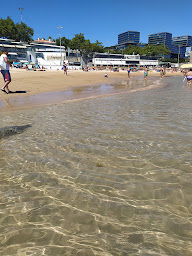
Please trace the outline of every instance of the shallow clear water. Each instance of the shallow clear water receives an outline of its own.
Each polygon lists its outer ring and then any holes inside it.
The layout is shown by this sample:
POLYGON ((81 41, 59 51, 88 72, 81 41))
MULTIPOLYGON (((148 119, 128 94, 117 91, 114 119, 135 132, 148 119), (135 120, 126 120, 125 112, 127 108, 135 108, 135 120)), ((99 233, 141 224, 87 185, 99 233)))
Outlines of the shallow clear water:
MULTIPOLYGON (((141 89, 145 89, 145 88, 150 86, 154 86, 154 84, 160 82, 152 76, 147 80, 140 79, 140 78, 136 76, 131 79, 124 80, 120 79, 109 79, 109 81, 107 77, 106 83, 108 81, 109 83, 90 85, 92 86, 73 87, 69 89, 66 89, 62 91, 51 92, 47 92, 29 96, 27 92, 25 97, 21 96, 10 98, 5 98, 4 100, 0 100, 0 106, 1 110, 14 109, 12 110, 24 108, 22 107, 28 108, 36 106, 55 104, 77 100, 82 100, 86 98, 94 98, 109 95, 117 94, 121 94, 125 92, 130 91, 141 89)), ((16 95, 21 95, 20 93, 16 95)))
POLYGON ((108 256, 112 255, 133 256, 185 256, 192 256, 192 126, 192 88, 186 88, 181 77, 163 79, 164 85, 154 89, 80 101, 39 108, 0 113, 0 255, 28 255, 32 256, 49 255, 108 256))

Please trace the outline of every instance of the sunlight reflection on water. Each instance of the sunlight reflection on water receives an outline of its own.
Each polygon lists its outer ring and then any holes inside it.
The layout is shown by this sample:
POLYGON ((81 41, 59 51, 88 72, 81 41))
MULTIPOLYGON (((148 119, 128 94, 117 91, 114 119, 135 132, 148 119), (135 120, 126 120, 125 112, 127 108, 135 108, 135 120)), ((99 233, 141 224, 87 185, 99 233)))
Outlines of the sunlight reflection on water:
POLYGON ((0 134, 4 134, 0 139, 0 222, 1 226, 0 239, 1 245, 0 249, 1 255, 83 255, 91 256, 128 255, 133 256, 142 255, 183 255, 188 256, 192 254, 191 191, 192 145, 191 141, 192 127, 192 89, 185 87, 182 83, 182 78, 165 78, 165 86, 150 90, 70 103, 27 110, 22 110, 0 114, 1 119, 0 134))

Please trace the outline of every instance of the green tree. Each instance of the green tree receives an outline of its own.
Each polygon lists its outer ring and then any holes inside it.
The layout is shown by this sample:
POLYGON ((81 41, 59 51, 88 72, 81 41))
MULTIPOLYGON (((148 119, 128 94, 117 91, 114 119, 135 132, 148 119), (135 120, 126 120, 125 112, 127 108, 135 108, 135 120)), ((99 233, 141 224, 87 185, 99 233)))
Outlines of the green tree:
POLYGON ((104 47, 104 51, 105 53, 116 54, 121 53, 117 48, 116 46, 112 46, 108 47, 104 47))
POLYGON ((15 39, 17 31, 16 30, 15 24, 11 18, 9 17, 6 18, 8 19, 0 19, 0 37, 4 37, 8 39, 15 39))
POLYGON ((19 24, 18 22, 16 25, 17 34, 15 39, 16 41, 20 41, 27 42, 32 41, 32 37, 34 33, 34 30, 26 25, 26 24, 22 22, 19 24))
POLYGON ((89 39, 85 39, 84 34, 82 33, 78 34, 75 34, 75 37, 70 41, 69 46, 72 49, 78 49, 83 57, 85 58, 86 57, 90 57, 90 55, 92 52, 92 45, 89 39))
MULTIPOLYGON (((91 43, 89 39, 85 39, 83 32, 78 34, 75 34, 75 35, 71 40, 64 37, 61 38, 61 45, 66 47, 65 48, 67 49, 68 47, 72 49, 73 50, 79 50, 81 54, 84 58, 89 58, 91 57, 93 52, 104 52, 104 48, 102 43, 97 40, 96 41, 95 43, 91 43)), ((59 47, 60 44, 60 38, 56 39, 56 43, 59 47)))
POLYGON ((170 54, 171 52, 168 48, 168 46, 160 45, 146 45, 143 49, 143 54, 147 56, 151 56, 160 57, 165 56, 170 54))
POLYGON ((168 46, 161 45, 159 49, 159 54, 162 54, 164 56, 169 55, 171 52, 168 47, 168 46))
POLYGON ((75 34, 75 37, 71 40, 70 44, 70 48, 73 49, 77 49, 81 51, 83 47, 85 41, 84 34, 82 33, 78 34, 75 34))
POLYGON ((125 49, 124 50, 124 54, 133 55, 134 54, 138 54, 138 49, 133 45, 127 45, 129 46, 125 49))
POLYGON ((92 52, 96 52, 103 53, 104 52, 104 48, 102 43, 97 40, 96 41, 95 43, 92 43, 92 52))
POLYGON ((90 55, 91 55, 93 51, 92 50, 92 45, 89 39, 88 39, 84 41, 81 46, 80 49, 79 49, 83 57, 90 57, 90 55))
POLYGON ((32 40, 32 37, 34 33, 34 30, 26 25, 26 24, 22 22, 20 23, 15 24, 11 18, 9 17, 6 18, 8 19, 0 19, 0 37, 4 37, 8 39, 12 39, 18 41, 23 41, 27 42, 32 40))
MULTIPOLYGON (((64 37, 62 37, 61 40, 61 46, 65 46, 66 50, 68 48, 71 40, 64 37)), ((56 45, 60 46, 60 39, 56 39, 56 45)))

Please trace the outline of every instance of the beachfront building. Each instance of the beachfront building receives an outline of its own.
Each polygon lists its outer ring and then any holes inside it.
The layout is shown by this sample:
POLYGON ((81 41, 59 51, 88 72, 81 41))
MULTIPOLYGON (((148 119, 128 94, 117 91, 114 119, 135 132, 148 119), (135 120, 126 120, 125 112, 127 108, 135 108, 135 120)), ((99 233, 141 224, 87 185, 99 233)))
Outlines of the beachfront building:
POLYGON ((14 63, 38 65, 41 66, 39 67, 44 66, 45 68, 60 69, 63 64, 63 61, 66 60, 66 54, 65 47, 61 46, 57 46, 55 42, 40 39, 36 40, 31 43, 19 42, 17 42, 11 39, 0 38, 0 49, 1 53, 5 48, 7 50, 9 54, 9 58, 10 62, 14 63))
POLYGON ((133 67, 138 66, 136 67, 145 66, 152 66, 154 67, 159 65, 157 64, 159 64, 157 59, 152 57, 145 57, 138 55, 130 55, 116 54, 100 53, 96 53, 93 55, 92 64, 93 66, 98 67, 126 67, 128 66, 133 67))
POLYGON ((29 56, 30 56, 29 53, 31 51, 31 47, 29 44, 22 42, 15 42, 14 40, 10 39, 0 38, 0 49, 1 53, 5 48, 8 51, 9 55, 9 60, 12 62, 18 62, 23 63, 28 62, 29 56))
POLYGON ((123 33, 122 33, 118 35, 118 49, 124 49, 128 47, 128 45, 138 45, 140 41, 140 32, 134 31, 128 31, 123 33))
POLYGON ((172 38, 175 45, 182 47, 192 47, 192 36, 186 35, 185 36, 181 36, 175 37, 172 38))
POLYGON ((179 53, 180 57, 185 57, 186 47, 187 46, 179 46, 173 41, 172 34, 167 32, 160 32, 162 33, 157 33, 149 35, 148 38, 148 44, 151 45, 161 45, 168 46, 169 50, 171 51, 171 55, 169 56, 164 56, 167 57, 177 57, 179 53))
POLYGON ((188 59, 190 58, 190 54, 187 50, 186 52, 186 47, 192 47, 192 36, 187 35, 183 36, 173 37, 173 41, 176 46, 179 47, 179 51, 180 53, 180 49, 185 49, 185 58, 188 59))
POLYGON ((68 69, 81 69, 82 63, 82 58, 81 54, 79 50, 75 50, 71 49, 68 47, 66 54, 66 59, 68 63, 68 69))
POLYGON ((63 61, 66 61, 66 51, 64 46, 57 46, 55 42, 54 42, 49 39, 50 40, 39 39, 38 37, 38 39, 32 42, 31 43, 32 50, 35 54, 34 61, 32 58, 31 60, 37 64, 46 68, 52 69, 56 69, 60 68, 63 64, 63 61))

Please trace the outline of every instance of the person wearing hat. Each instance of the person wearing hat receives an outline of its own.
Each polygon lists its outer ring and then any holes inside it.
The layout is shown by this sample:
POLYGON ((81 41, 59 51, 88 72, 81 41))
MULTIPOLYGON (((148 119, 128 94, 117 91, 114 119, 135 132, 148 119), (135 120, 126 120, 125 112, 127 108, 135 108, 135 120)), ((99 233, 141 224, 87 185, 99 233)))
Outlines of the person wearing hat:
POLYGON ((3 50, 3 54, 0 57, 0 63, 1 73, 3 77, 4 81, 4 85, 1 89, 1 91, 2 91, 8 94, 9 93, 11 92, 8 87, 9 83, 10 85, 11 80, 11 76, 9 70, 9 69, 12 65, 9 61, 7 55, 8 57, 8 52, 7 50, 3 50))

